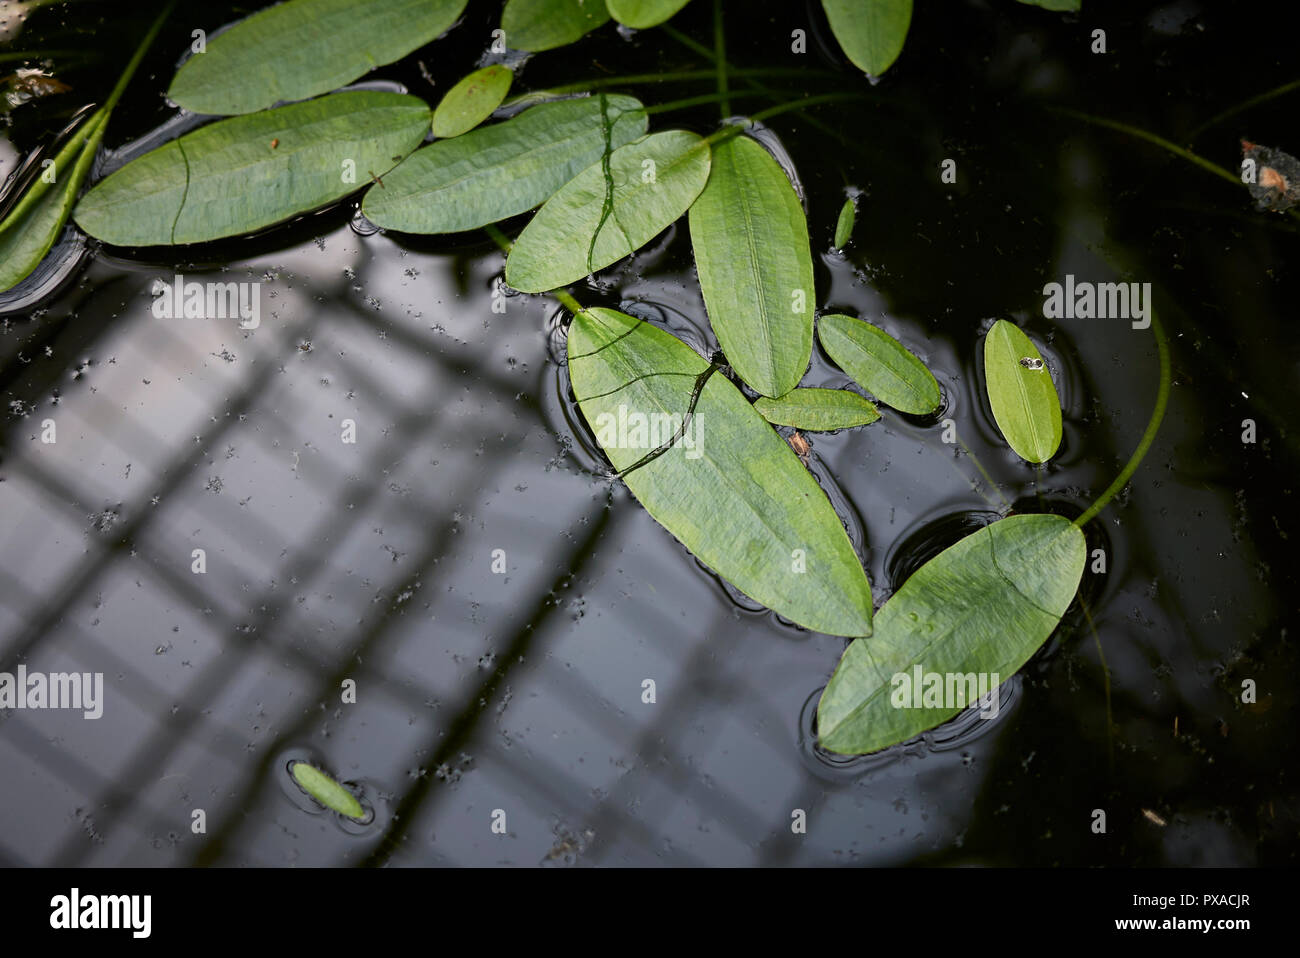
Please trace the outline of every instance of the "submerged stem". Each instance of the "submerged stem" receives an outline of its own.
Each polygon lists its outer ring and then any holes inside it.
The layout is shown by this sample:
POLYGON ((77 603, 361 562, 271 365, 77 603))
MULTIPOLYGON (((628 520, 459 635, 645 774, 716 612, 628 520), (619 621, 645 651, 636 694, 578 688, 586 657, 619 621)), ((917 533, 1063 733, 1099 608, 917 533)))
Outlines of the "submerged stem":
POLYGON ((715 64, 718 95, 720 99, 720 108, 721 118, 725 120, 731 114, 728 96, 728 83, 725 38, 721 0, 714 0, 714 22, 715 64))
POLYGON ((1239 177, 1203 157, 1164 138, 1137 127, 1117 121, 1095 116, 1064 108, 1059 108, 1058 112, 1085 122, 1115 130, 1147 141, 1202 168, 1207 171, 1236 185, 1240 185, 1239 177))

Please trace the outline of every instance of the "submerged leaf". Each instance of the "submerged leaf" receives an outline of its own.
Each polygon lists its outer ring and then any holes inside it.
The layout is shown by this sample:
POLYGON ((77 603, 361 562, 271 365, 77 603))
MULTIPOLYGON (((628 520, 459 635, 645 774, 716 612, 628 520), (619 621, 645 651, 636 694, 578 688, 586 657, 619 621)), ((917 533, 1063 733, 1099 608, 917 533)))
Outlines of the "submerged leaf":
POLYGON ((1034 463, 1046 462, 1057 451, 1062 437, 1062 419, 1060 401, 1049 371, 1036 346, 1017 326, 1005 320, 998 320, 990 330, 984 343, 984 364, 987 393, 994 417, 1009 445, 1021 458, 1034 463))
MULTIPOLYGON (((1075 596, 1083 572, 1086 553, 1084 534, 1067 519, 1054 515, 1018 515, 995 522, 956 543, 918 569, 876 614, 874 635, 850 643, 818 705, 818 736, 821 747, 836 753, 862 754, 907 741, 975 704, 969 683, 983 675, 989 691, 1015 673, 1049 637, 1075 596), (944 693, 961 690, 962 696, 926 701, 916 683, 917 673, 938 675, 944 693)), ((991 713, 996 699, 983 703, 991 713)))
POLYGON ((574 316, 567 343, 572 385, 583 414, 616 469, 627 470, 658 447, 680 436, 665 452, 626 472, 623 480, 648 512, 707 566, 744 593, 805 628, 849 637, 871 634, 871 591, 865 572, 829 499, 791 450, 726 378, 718 373, 704 380, 691 419, 684 419, 709 364, 681 341, 648 323, 608 309, 588 309, 574 316))
POLYGON ((833 33, 842 49, 854 64, 871 76, 879 76, 893 64, 902 50, 909 28, 912 10, 912 0, 821 0, 833 33))
POLYGON ((260 11, 208 41, 206 51, 192 55, 181 67, 168 90, 169 99, 195 113, 222 115, 251 113, 279 102, 305 99, 344 86, 378 66, 391 63, 438 37, 455 23, 466 6, 466 0, 288 0, 260 11))
POLYGON ((496 64, 472 72, 452 87, 440 102, 433 115, 432 130, 435 136, 441 138, 453 138, 469 131, 489 117, 505 99, 514 75, 508 67, 496 64))
POLYGON ((507 45, 514 49, 532 52, 544 51, 572 43, 611 19, 604 0, 507 0, 502 16, 501 23, 507 45))
POLYGON ((831 358, 860 385, 882 402, 902 412, 917 415, 928 415, 940 406, 941 395, 937 381, 921 361, 893 337, 876 327, 856 318, 837 314, 821 316, 818 322, 818 338, 831 358))
POLYGON ((636 251, 686 212, 705 186, 710 170, 709 144, 692 132, 673 130, 653 134, 611 152, 607 172, 604 162, 596 162, 577 175, 545 203, 514 243, 505 266, 506 281, 512 288, 531 293, 543 292, 572 283, 636 251))
POLYGON ((855 223, 855 215, 856 211, 854 200, 851 198, 846 200, 839 214, 834 237, 834 247, 841 250, 848 242, 851 237, 855 223))
POLYGON ((195 243, 251 232, 343 198, 375 175, 382 175, 423 140, 431 122, 427 105, 415 97, 383 92, 353 91, 225 120, 200 128, 139 157, 105 179, 83 197, 74 214, 78 224, 91 235, 115 245, 150 245, 195 243))
POLYGON ((607 0, 607 6, 610 13, 618 23, 636 29, 647 29, 665 22, 682 9, 690 0, 607 0))
MULTIPOLYGON (((362 213, 378 226, 413 233, 447 233, 477 228, 525 212, 543 203, 573 177, 600 159, 607 144, 600 97, 539 104, 512 118, 418 150, 365 195, 362 213)), ((609 146, 617 148, 643 135, 647 121, 640 102, 628 96, 608 95, 604 106, 609 125, 609 146)))
POLYGON ((691 207, 689 221, 700 284, 712 328, 731 366, 746 383, 765 396, 779 397, 795 387, 808 367, 812 342, 814 283, 807 227, 802 206, 783 169, 757 141, 739 135, 715 146, 707 185, 691 207))
POLYGON ((823 431, 841 429, 872 423, 880 418, 879 412, 871 402, 858 394, 845 389, 795 388, 778 399, 760 397, 753 405, 770 423, 789 426, 806 431, 823 431))
POLYGON ((304 762, 299 761, 292 764, 291 773, 297 783, 310 795, 324 806, 347 817, 358 820, 365 818, 366 813, 363 807, 354 795, 340 784, 318 769, 304 762))

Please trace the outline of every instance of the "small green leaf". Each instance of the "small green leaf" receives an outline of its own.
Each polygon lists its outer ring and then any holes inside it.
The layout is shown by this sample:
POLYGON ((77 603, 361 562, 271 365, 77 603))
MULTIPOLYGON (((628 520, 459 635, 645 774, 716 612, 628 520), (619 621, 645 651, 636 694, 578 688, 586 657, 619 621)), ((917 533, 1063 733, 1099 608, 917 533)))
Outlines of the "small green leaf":
POLYGON ((1052 515, 1017 515, 998 521, 964 538, 919 568, 875 615, 873 636, 849 644, 817 707, 819 744, 829 751, 851 755, 871 752, 908 740, 958 714, 972 700, 929 703, 937 707, 915 707, 910 694, 915 672, 940 674, 946 692, 949 676, 986 676, 986 689, 1011 677, 1049 637, 1074 598, 1085 567, 1086 549, 1083 533, 1063 517, 1052 515))
POLYGON ((789 426, 806 431, 822 431, 842 429, 869 424, 879 419, 880 415, 875 406, 865 398, 849 390, 817 388, 795 388, 777 400, 761 396, 753 405, 770 423, 789 426))
POLYGON ((835 230, 834 245, 835 249, 842 249, 848 242, 851 237, 855 223, 855 217, 856 209, 854 200, 851 198, 846 200, 840 212, 835 230))
POLYGON ((843 51, 854 64, 871 76, 879 76, 891 66, 902 51, 909 28, 912 10, 912 0, 821 0, 832 30, 843 51))
POLYGON ((252 113, 283 101, 301 100, 342 87, 380 65, 391 63, 429 42, 453 26, 465 8, 466 0, 290 0, 259 11, 208 42, 205 52, 193 54, 178 71, 167 94, 172 101, 195 113, 223 115, 252 113))
POLYGON ((501 24, 507 45, 513 49, 536 52, 552 49, 572 43, 609 20, 610 14, 603 0, 508 0, 502 14, 501 24))
POLYGON ((105 179, 84 196, 74 213, 77 223, 90 234, 110 244, 139 246, 195 243, 252 232, 342 198, 366 183, 373 173, 381 176, 422 141, 429 128, 429 107, 416 97, 384 92, 354 91, 215 122, 142 155, 105 179))
POLYGON ((1051 375, 1036 346, 1018 327, 1005 320, 998 320, 990 330, 984 343, 984 364, 987 393, 995 420, 1011 448, 1022 458, 1033 463, 1046 462, 1058 449, 1062 436, 1062 418, 1060 402, 1051 375))
MULTIPOLYGON (((600 97, 539 104, 508 120, 419 149, 384 178, 384 187, 374 186, 366 194, 361 208, 365 216, 378 226, 413 233, 447 233, 478 228, 537 207, 580 172, 602 157, 606 141, 601 112, 600 97)), ((614 149, 643 136, 648 122, 640 102, 628 96, 605 96, 610 128, 609 143, 614 149)))
POLYGON ((1078 12, 1081 8, 1081 0, 1018 0, 1024 4, 1037 6, 1047 10, 1063 12, 1078 12))
POLYGON ((701 288, 712 328, 730 364, 744 381, 763 395, 777 397, 796 387, 808 366, 812 342, 814 283, 806 221, 800 201, 781 166, 757 141, 741 135, 715 145, 707 184, 690 209, 689 224, 701 288))
POLYGON ((435 136, 441 138, 453 138, 469 131, 488 118, 504 100, 512 83, 513 75, 509 68, 499 64, 482 68, 469 74, 451 88, 440 102, 433 115, 432 130, 435 136))
POLYGON ((871 630, 871 589, 841 521, 823 491, 788 446, 722 374, 711 375, 697 387, 710 365, 684 343, 650 324, 609 309, 581 310, 572 321, 568 339, 569 371, 581 410, 616 469, 626 470, 681 432, 681 438, 662 454, 627 472, 623 480, 648 512, 706 565, 747 595, 805 628, 836 635, 868 635, 871 630), (689 421, 684 418, 698 389, 698 402, 689 421))
POLYGON ((613 18, 621 24, 636 29, 647 29, 665 22, 683 8, 690 0, 607 0, 607 7, 613 18))
POLYGON ((523 292, 544 292, 572 283, 638 250, 685 213, 704 187, 710 168, 709 144, 692 132, 672 130, 650 135, 611 152, 607 174, 603 162, 596 162, 573 178, 543 205, 515 242, 505 264, 506 283, 523 292))
POLYGON ((861 386, 883 403, 908 414, 926 415, 935 411, 941 403, 941 393, 936 379, 920 360, 889 334, 863 321, 844 315, 831 314, 820 317, 818 324, 818 338, 830 357, 861 386))
POLYGON ((294 762, 291 768, 291 772, 296 782, 310 795, 324 806, 348 818, 360 820, 367 816, 364 808, 352 793, 320 770, 304 762, 294 762))

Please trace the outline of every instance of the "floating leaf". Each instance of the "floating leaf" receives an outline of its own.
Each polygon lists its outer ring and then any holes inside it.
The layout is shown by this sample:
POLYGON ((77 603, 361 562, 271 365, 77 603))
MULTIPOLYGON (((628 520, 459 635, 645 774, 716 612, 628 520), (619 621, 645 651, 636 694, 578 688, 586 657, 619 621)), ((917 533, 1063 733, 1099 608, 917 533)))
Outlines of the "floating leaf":
POLYGON ((223 115, 252 113, 282 101, 300 100, 340 88, 380 65, 391 63, 440 36, 458 20, 467 0, 289 0, 260 11, 207 42, 206 52, 193 54, 178 71, 167 94, 172 101, 196 113, 223 115))
POLYGON ((512 82, 513 74, 508 67, 498 64, 474 71, 453 86, 441 100, 433 115, 432 130, 435 137, 452 138, 467 132, 488 118, 504 100, 512 82))
POLYGON ((840 212, 835 230, 834 245, 835 249, 842 249, 848 242, 851 237, 855 223, 855 215, 856 211, 854 200, 851 198, 846 200, 840 212))
POLYGON ((544 51, 572 43, 611 19, 604 0, 508 0, 502 14, 501 24, 507 45, 514 49, 532 52, 544 51))
POLYGON ((342 815, 357 820, 365 818, 366 813, 362 805, 352 793, 320 770, 304 762, 299 761, 292 764, 291 773, 297 783, 310 795, 324 806, 342 815))
POLYGON ((747 595, 806 628, 837 635, 868 635, 871 629, 871 592, 867 577, 840 520, 823 491, 786 444, 724 376, 715 373, 704 380, 692 418, 684 420, 708 363, 682 342, 650 324, 608 309, 589 309, 575 315, 568 338, 569 371, 580 408, 616 469, 625 470, 680 433, 681 438, 662 454, 627 472, 623 480, 648 512, 710 568, 747 595))
POLYGON ((832 30, 843 51, 854 64, 871 76, 879 76, 893 64, 902 50, 909 28, 912 10, 912 0, 821 0, 832 30))
POLYGON ((1086 550, 1083 533, 1066 519, 1055 515, 1020 515, 994 522, 956 543, 918 569, 875 615, 873 636, 850 643, 817 707, 819 745, 833 752, 851 754, 871 752, 910 739, 956 715, 973 697, 916 708, 910 694, 917 672, 941 675, 945 692, 949 676, 984 676, 988 690, 1013 675, 1050 636, 1074 597, 1083 572, 1086 550))
POLYGON ((831 358, 860 385, 882 402, 905 413, 923 415, 933 413, 941 403, 941 395, 937 381, 921 361, 894 338, 878 328, 856 318, 837 314, 821 316, 818 322, 818 338, 831 358))
POLYGON ((703 296, 712 328, 732 367, 745 382, 764 395, 778 397, 794 388, 805 373, 811 355, 814 285, 808 234, 802 206, 784 171, 767 151, 751 138, 739 136, 715 145, 708 183, 689 211, 690 230, 703 296))
MULTIPOLYGON (((384 188, 372 187, 363 199, 363 215, 381 227, 416 233, 443 233, 473 229, 522 213, 543 203, 573 177, 601 158, 606 142, 600 96, 538 105, 511 119, 418 150, 384 179, 384 188)), ((628 96, 608 95, 604 106, 609 123, 609 145, 616 148, 643 136, 647 121, 640 102, 628 96)))
POLYGON ((607 6, 610 14, 619 23, 635 29, 647 29, 658 25, 668 20, 685 6, 689 0, 607 0, 607 6))
POLYGON ((1062 437, 1062 419, 1060 402, 1051 375, 1036 346, 1017 326, 1005 320, 998 320, 990 330, 984 343, 984 363, 987 393, 995 420, 1011 448, 1022 458, 1033 463, 1046 462, 1057 451, 1062 437))
POLYGON ((881 418, 879 412, 871 402, 856 393, 841 389, 809 388, 795 388, 777 400, 761 396, 753 405, 769 422, 808 431, 823 431, 848 428, 871 423, 881 418))
POLYGON ((603 161, 594 163, 567 183, 545 203, 516 240, 506 262, 506 283, 523 292, 543 292, 569 284, 634 252, 685 213, 703 189, 710 171, 709 145, 698 135, 684 131, 663 131, 617 149, 610 153, 607 172, 603 161))
POLYGON ((210 124, 140 156, 101 182, 82 199, 74 214, 78 224, 90 234, 117 246, 194 243, 251 232, 345 197, 374 174, 381 175, 423 140, 431 122, 428 107, 420 99, 391 92, 347 92, 210 124))

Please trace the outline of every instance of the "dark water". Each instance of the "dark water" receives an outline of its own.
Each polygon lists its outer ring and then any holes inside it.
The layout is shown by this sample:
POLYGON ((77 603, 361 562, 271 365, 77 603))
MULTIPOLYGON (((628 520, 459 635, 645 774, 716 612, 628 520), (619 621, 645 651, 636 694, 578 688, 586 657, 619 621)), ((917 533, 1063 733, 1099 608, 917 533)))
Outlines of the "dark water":
MULTIPOLYGON (((912 744, 853 760, 816 751, 812 715, 845 640, 796 630, 717 581, 601 471, 603 465, 567 394, 560 310, 546 297, 512 296, 492 311, 503 256, 482 236, 402 237, 353 228, 355 200, 253 238, 178 250, 90 249, 59 288, 0 320, 4 415, 0 494, 0 670, 103 671, 107 697, 100 721, 69 712, 0 711, 0 862, 11 864, 1140 864, 1241 865, 1294 862, 1297 846, 1295 467, 1297 220, 1253 211, 1246 192, 1140 141, 1046 111, 1057 104, 1148 128, 1233 169, 1240 137, 1300 153, 1293 95, 1271 100, 1189 137, 1216 113, 1294 78, 1295 19, 1210 2, 1085 3, 1073 17, 1005 3, 920 3, 903 58, 874 89, 841 62, 814 3, 729 4, 728 53, 735 65, 807 67, 808 79, 763 81, 791 96, 844 88, 873 90, 869 101, 780 116, 769 125, 806 192, 821 309, 857 313, 896 334, 935 370, 960 437, 1001 489, 982 480, 972 457, 941 441, 942 423, 890 417, 864 430, 812 437, 811 468, 843 516, 881 602, 923 561, 1007 507, 1080 513, 1120 470, 1147 422, 1159 378, 1152 335, 1121 320, 1043 320, 1042 284, 1065 278, 1150 282, 1173 348, 1174 382, 1166 424, 1131 486, 1088 531, 1107 558, 1049 643, 1010 683, 997 721, 960 719, 912 744), (981 393, 978 339, 997 317, 1018 320, 1042 345, 1066 408, 1063 449, 1040 476, 1004 447, 981 393), (180 273, 191 279, 261 283, 262 323, 154 318, 150 288, 180 273), (312 807, 286 774, 291 760, 311 759, 356 785, 375 818, 359 827, 312 807), (828 249, 846 189, 860 196, 856 238, 843 256, 828 249), (789 52, 794 28, 810 31, 807 55, 789 52), (1108 53, 1090 53, 1092 29, 1106 29, 1108 53), (957 160, 957 184, 939 182, 945 158, 957 160), (807 834, 791 833, 793 810, 807 812, 807 834), (1258 442, 1242 443, 1242 420, 1257 422, 1258 442), (357 443, 339 441, 344 419, 356 422, 357 443), (357 683, 356 705, 339 701, 346 679, 357 683), (56 421, 57 443, 41 442, 44 419, 56 421), (656 703, 642 703, 642 680, 656 681, 656 703), (1245 679, 1258 685, 1256 704, 1240 701, 1245 679)), ((151 11, 89 1, 34 14, 12 48, 70 48, 99 56, 57 66, 72 91, 13 111, 7 172, 107 90, 151 11)), ((683 222, 575 294, 587 305, 620 305, 713 349, 683 222)), ((609 26, 568 53, 539 54, 522 68, 519 91, 609 74, 703 69, 700 55, 658 31, 622 37, 609 26)), ((182 4, 115 115, 105 144, 116 150, 175 116, 161 96, 194 27, 212 30, 242 13, 182 4)), ((486 54, 497 5, 477 2, 452 37, 372 76, 433 100, 486 54)), ((713 129, 719 113, 713 106, 655 117, 653 128, 713 129)), ((709 82, 630 86, 649 103, 711 91, 709 82)), ((709 4, 697 0, 673 24, 711 45, 709 4)), ((806 384, 848 381, 818 354, 806 384)), ((732 112, 768 106, 758 95, 738 100, 732 112)))

